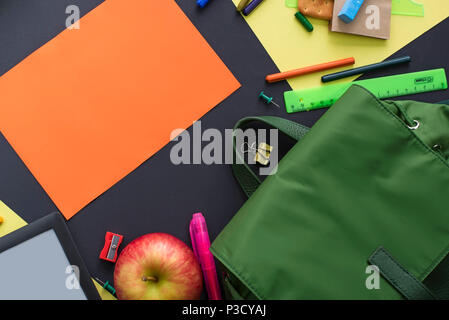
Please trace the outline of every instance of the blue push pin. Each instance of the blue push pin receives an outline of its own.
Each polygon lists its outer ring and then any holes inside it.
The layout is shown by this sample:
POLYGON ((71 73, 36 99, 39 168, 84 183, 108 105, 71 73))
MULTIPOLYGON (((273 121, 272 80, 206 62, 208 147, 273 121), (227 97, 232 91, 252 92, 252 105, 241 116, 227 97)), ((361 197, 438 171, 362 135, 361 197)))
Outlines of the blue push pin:
POLYGON ((259 98, 260 98, 265 101, 264 102, 268 104, 272 103, 273 104, 279 108, 281 108, 278 104, 274 102, 272 97, 267 97, 269 96, 265 95, 263 91, 259 94, 259 98))
POLYGON ((197 2, 197 4, 200 8, 204 8, 209 2, 211 0, 197 0, 196 4, 197 2))

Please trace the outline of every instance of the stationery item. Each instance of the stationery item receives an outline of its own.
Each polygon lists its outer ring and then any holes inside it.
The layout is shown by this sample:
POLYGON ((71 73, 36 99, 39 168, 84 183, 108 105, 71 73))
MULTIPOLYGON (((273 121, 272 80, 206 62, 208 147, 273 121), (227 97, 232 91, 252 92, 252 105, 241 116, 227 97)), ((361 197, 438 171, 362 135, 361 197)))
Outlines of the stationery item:
POLYGON ((412 0, 392 0, 392 14, 395 15, 415 16, 419 17, 423 17, 424 15, 424 5, 420 3, 418 3, 412 0))
POLYGON ((123 240, 123 236, 108 231, 105 236, 105 243, 103 248, 100 254, 100 259, 106 260, 112 262, 116 262, 118 254, 118 249, 123 240))
POLYGON ((93 279, 92 280, 102 300, 110 300, 112 301, 117 300, 116 296, 112 295, 109 291, 104 288, 103 287, 100 283, 93 279))
POLYGON ((209 236, 205 219, 202 213, 194 213, 190 225, 190 233, 193 250, 197 258, 200 263, 209 299, 210 300, 221 300, 221 294, 217 276, 214 258, 209 250, 210 244, 209 236))
POLYGON ((274 105, 279 108, 281 107, 276 103, 273 101, 273 97, 270 97, 266 95, 265 94, 262 90, 259 95, 259 99, 260 97, 266 104, 270 104, 270 103, 274 105))
POLYGON ((209 2, 211 0, 197 0, 197 4, 200 8, 204 8, 209 2))
POLYGON ((1 267, 0 278, 0 300, 18 299, 23 300, 80 300, 92 299, 96 300, 100 298, 81 257, 78 252, 63 218, 59 213, 53 213, 0 238, 0 263, 1 267))
POLYGON ((285 6, 289 8, 298 8, 298 0, 285 0, 285 6))
POLYGON ((313 31, 313 26, 310 22, 301 12, 297 12, 295 15, 295 16, 299 22, 303 25, 306 30, 310 32, 313 31))
POLYGON ((0 78, 0 104, 0 130, 62 213, 68 219, 140 165, 169 142, 170 134, 174 128, 187 128, 238 88, 239 83, 174 1, 159 1, 137 0, 130 2, 119 0, 107 0, 80 19, 82 27, 78 30, 66 30, 37 50, 0 78), (200 89, 195 84, 209 79, 200 89))
POLYGON ((360 86, 352 86, 338 102, 310 129, 292 121, 276 117, 250 117, 240 120, 233 129, 257 128, 253 124, 257 121, 274 128, 297 141, 276 167, 276 173, 263 180, 243 161, 244 157, 236 151, 232 168, 237 184, 249 198, 211 245, 211 250, 219 262, 224 275, 223 284, 227 299, 296 300, 377 300, 434 298, 422 291, 423 284, 440 299, 449 299, 448 276, 449 197, 447 197, 449 176, 449 106, 411 101, 380 101, 360 86), (436 152, 431 149, 437 143, 441 144, 441 150, 436 152), (378 246, 384 246, 383 255, 379 254, 378 246), (414 131, 415 121, 422 125, 414 131))
POLYGON ((338 16, 339 12, 343 9, 346 0, 335 0, 334 9, 334 15, 331 21, 330 30, 336 32, 352 34, 383 39, 390 39, 391 9, 391 0, 365 0, 362 5, 357 15, 351 23, 347 23, 341 20, 338 16))
POLYGON ((263 0, 253 0, 242 10, 243 15, 247 16, 248 15, 254 10, 261 4, 263 0))
POLYGON ((237 11, 241 12, 248 4, 251 1, 249 0, 240 0, 240 1, 236 8, 237 10, 237 11))
POLYGON ((330 20, 332 17, 333 12, 334 0, 298 0, 298 8, 301 13, 307 16, 319 19, 330 20))
POLYGON ((274 148, 266 143, 262 142, 263 143, 260 143, 255 153, 255 154, 254 160, 255 162, 265 166, 269 164, 270 156, 273 149, 274 148))
MULTIPOLYGON (((311 20, 314 26, 313 36, 298 27, 298 21, 292 16, 297 10, 286 8, 283 0, 265 2, 258 10, 258 14, 252 15, 250 19, 244 18, 275 64, 281 72, 291 70, 300 64, 305 66, 314 64, 318 61, 331 61, 339 57, 353 56, 357 58, 357 65, 366 65, 378 62, 386 59, 406 45, 445 19, 449 16, 449 1, 425 1, 426 19, 413 18, 405 16, 394 16, 391 21, 391 38, 387 41, 381 41, 375 38, 352 36, 342 33, 328 32, 329 24, 322 20, 311 20), (273 25, 277 26, 274 33, 273 25)), ((311 74, 296 78, 286 79, 292 90, 300 90, 304 88, 309 88, 321 85, 321 76, 330 73, 325 71, 315 74, 311 74)), ((241 0, 233 0, 236 6, 241 0)), ((354 80, 358 77, 354 76, 347 81, 354 80)))
POLYGON ((10 209, 6 204, 1 201, 0 202, 0 214, 3 218, 3 222, 0 226, 0 237, 4 236, 26 225, 27 223, 10 209))
POLYGON ((296 91, 288 91, 284 93, 286 108, 288 113, 303 111, 307 111, 331 106, 346 92, 348 88, 355 84, 365 88, 378 98, 388 98, 446 89, 448 88, 446 74, 444 69, 435 69, 418 72, 390 76, 371 79, 331 85, 296 91))
POLYGON ((365 0, 346 0, 346 1, 343 6, 338 15, 339 18, 346 23, 349 23, 353 21, 359 10, 364 1, 365 0))
POLYGON ((365 73, 376 70, 404 63, 407 63, 411 61, 411 56, 405 56, 403 57, 387 60, 382 62, 369 65, 360 67, 339 72, 323 76, 322 78, 322 82, 328 82, 360 74, 365 73))
POLYGON ((245 142, 245 143, 241 145, 241 150, 242 154, 249 153, 254 155, 253 161, 256 163, 260 164, 265 166, 269 164, 270 158, 271 153, 273 149, 273 147, 265 143, 264 142, 260 143, 258 147, 256 147, 256 142, 253 142, 250 146, 249 144, 245 142), (245 151, 245 146, 247 146, 247 148, 245 151))
POLYGON ((266 76, 266 81, 270 83, 288 79, 288 78, 295 77, 307 74, 340 67, 351 65, 355 64, 355 59, 352 57, 347 58, 319 64, 288 71, 270 75, 266 76))
POLYGON ((106 290, 114 296, 115 296, 116 292, 116 291, 113 286, 109 283, 109 281, 104 282, 97 278, 94 279, 106 290))

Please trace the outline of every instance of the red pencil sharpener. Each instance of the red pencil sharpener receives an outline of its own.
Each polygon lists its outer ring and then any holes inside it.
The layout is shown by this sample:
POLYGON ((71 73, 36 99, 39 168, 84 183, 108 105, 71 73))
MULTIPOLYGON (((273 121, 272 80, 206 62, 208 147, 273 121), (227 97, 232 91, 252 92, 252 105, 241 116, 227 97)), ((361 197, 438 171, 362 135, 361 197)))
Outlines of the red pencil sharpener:
POLYGON ((123 240, 123 236, 108 231, 105 236, 105 243, 103 248, 100 254, 100 259, 101 259, 112 262, 116 262, 118 254, 118 249, 120 245, 123 240))

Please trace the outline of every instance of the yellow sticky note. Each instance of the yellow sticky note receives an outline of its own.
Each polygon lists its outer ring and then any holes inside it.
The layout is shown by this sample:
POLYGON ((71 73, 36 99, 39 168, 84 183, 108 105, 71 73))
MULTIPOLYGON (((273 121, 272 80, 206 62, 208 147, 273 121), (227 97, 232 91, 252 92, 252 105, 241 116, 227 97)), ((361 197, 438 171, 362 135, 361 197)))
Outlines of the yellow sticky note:
MULTIPOLYGON (((0 226, 0 237, 7 235, 7 234, 27 225, 27 223, 13 211, 0 200, 0 217, 3 217, 3 222, 0 226)), ((92 279, 99 293, 102 300, 115 300, 117 299, 101 286, 93 279, 92 279)))
MULTIPOLYGON (((331 61, 349 57, 354 57, 356 61, 355 67, 361 66, 381 61, 385 59, 449 16, 449 1, 435 0, 423 0, 417 1, 425 5, 425 17, 416 17, 393 15, 391 19, 391 34, 389 40, 384 40, 333 32, 329 31, 328 21, 314 19, 310 19, 314 27, 314 32, 307 32, 293 15, 297 12, 294 8, 287 8, 284 0, 266 0, 248 16, 244 17, 249 25, 277 66, 282 72, 307 66, 331 61)), ((291 87, 296 90, 313 87, 321 85, 321 76, 346 69, 345 67, 302 76, 288 80, 291 87)), ((339 80, 344 82, 354 80, 356 77, 339 80)), ((236 5, 239 0, 232 0, 236 5)))
POLYGON ((22 227, 28 224, 1 201, 0 202, 0 215, 3 219, 3 223, 0 224, 0 237, 1 237, 22 227))

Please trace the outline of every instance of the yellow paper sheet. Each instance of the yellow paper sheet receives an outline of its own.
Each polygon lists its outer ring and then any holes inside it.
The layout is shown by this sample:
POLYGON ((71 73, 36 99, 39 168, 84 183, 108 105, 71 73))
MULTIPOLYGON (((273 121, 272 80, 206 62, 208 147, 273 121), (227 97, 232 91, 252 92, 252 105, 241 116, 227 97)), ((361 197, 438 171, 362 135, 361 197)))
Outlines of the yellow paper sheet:
MULTIPOLYGON (((327 21, 310 18, 315 30, 309 34, 294 16, 296 9, 285 7, 285 0, 266 0, 246 18, 248 23, 279 69, 285 71, 311 65, 349 57, 354 57, 356 61, 355 67, 382 61, 449 16, 449 0, 424 0, 416 1, 425 5, 425 17, 416 17, 393 15, 391 19, 391 36, 390 40, 384 40, 333 32, 329 31, 327 21)), ((321 76, 330 73, 346 69, 348 67, 297 77, 287 81, 293 89, 297 90, 321 85, 321 76)), ((341 81, 353 81, 356 77, 339 80, 341 81)), ((236 5, 240 0, 232 0, 236 5)))
POLYGON ((4 220, 2 224, 0 224, 0 237, 1 237, 22 227, 26 225, 27 225, 27 223, 15 213, 5 204, 1 201, 0 202, 0 215, 3 219, 4 220))
MULTIPOLYGON (((27 223, 0 200, 0 216, 3 217, 4 221, 0 226, 0 237, 1 237, 18 229, 27 225, 27 223)), ((117 299, 113 296, 106 290, 99 285, 96 281, 92 279, 99 293, 102 300, 115 300, 117 299)))

